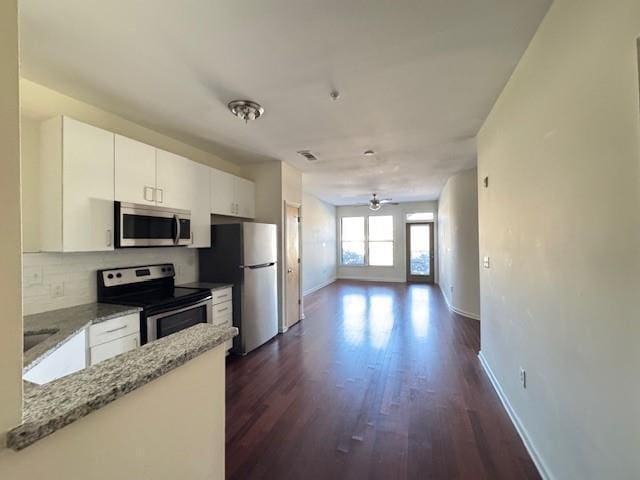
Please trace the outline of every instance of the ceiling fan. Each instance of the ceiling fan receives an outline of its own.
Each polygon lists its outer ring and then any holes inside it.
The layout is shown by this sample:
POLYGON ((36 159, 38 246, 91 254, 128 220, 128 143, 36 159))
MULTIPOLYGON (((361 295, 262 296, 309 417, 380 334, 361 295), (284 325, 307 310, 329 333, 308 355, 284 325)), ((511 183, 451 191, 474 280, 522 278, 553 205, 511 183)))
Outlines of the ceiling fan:
POLYGON ((374 211, 378 211, 381 207, 384 204, 391 203, 392 199, 389 198, 385 199, 378 199, 376 193, 372 193, 372 197, 369 201, 368 205, 370 210, 374 211))

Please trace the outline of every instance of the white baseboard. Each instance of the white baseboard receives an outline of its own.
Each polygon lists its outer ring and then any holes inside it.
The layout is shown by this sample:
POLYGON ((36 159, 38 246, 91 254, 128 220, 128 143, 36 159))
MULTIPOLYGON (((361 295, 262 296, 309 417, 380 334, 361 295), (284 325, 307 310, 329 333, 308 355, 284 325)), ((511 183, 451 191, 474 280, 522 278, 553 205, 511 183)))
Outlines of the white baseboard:
POLYGON ((337 279, 340 280, 351 280, 369 282, 376 282, 399 283, 406 283, 406 279, 397 278, 375 277, 368 276, 364 277, 350 276, 338 276, 337 279))
POLYGON ((465 311, 455 307, 450 303, 450 301, 441 285, 437 284, 442 293, 446 303, 449 309, 458 314, 472 319, 480 321, 480 315, 465 311))
POLYGON ((327 281, 308 289, 307 290, 303 292, 303 296, 305 296, 323 288, 335 282, 337 277, 333 277, 327 281))
POLYGON ((538 451, 532 441, 526 429, 515 412, 481 350, 478 356, 480 362, 510 419, 523 442, 539 473, 543 480, 553 480, 554 477, 551 475, 538 451))

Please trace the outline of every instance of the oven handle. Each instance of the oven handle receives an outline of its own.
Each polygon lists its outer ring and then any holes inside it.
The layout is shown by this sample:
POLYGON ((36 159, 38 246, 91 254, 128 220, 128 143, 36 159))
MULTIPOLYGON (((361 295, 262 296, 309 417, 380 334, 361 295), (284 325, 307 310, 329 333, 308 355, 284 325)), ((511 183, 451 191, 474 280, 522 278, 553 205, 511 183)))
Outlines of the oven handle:
POLYGON ((181 231, 180 221, 178 216, 177 214, 173 216, 175 222, 176 228, 176 236, 174 239, 174 244, 178 244, 180 239, 181 231))
POLYGON ((212 297, 211 296, 197 303, 189 305, 180 309, 175 310, 175 309, 160 313, 147 317, 147 321, 154 321, 161 318, 190 310, 201 307, 206 305, 212 301, 212 297))

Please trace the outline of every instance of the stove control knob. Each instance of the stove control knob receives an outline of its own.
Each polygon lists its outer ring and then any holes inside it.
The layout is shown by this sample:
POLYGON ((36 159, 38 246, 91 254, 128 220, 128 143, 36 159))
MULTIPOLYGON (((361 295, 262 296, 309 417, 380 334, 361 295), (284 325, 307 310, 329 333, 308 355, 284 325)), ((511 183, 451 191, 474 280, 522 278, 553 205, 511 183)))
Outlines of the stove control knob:
POLYGON ((121 273, 117 273, 116 276, 117 278, 121 278, 122 276, 122 274, 121 273))
POLYGON ((113 279, 114 277, 114 275, 110 273, 110 274, 107 275, 108 280, 109 279, 113 279))

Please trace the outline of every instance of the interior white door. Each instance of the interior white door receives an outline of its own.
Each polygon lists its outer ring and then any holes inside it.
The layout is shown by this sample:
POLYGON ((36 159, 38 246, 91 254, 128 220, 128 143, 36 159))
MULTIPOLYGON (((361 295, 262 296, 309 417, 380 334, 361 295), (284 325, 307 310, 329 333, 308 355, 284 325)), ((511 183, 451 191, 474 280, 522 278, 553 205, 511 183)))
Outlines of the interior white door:
POLYGON ((253 182, 239 177, 234 177, 234 196, 236 205, 237 215, 244 218, 255 218, 255 187, 253 182))
POLYGON ((193 184, 192 193, 191 218, 192 236, 193 241, 191 247, 198 248, 209 248, 211 245, 211 221, 210 198, 210 177, 209 172, 210 168, 205 165, 194 163, 192 170, 192 180, 193 184))
POLYGON ((193 174, 193 168, 194 162, 184 157, 157 148, 156 153, 156 201, 157 205, 172 208, 189 210, 192 204, 193 174))
POLYGON ((156 148, 117 134, 115 134, 115 200, 125 202, 141 204, 155 205, 156 169, 156 148))
POLYGON ((215 214, 231 216, 237 215, 235 211, 234 183, 235 176, 216 169, 211 169, 211 212, 215 214))
POLYGON ((62 211, 63 230, 62 234, 63 250, 68 252, 113 250, 114 196, 114 134, 96 127, 80 122, 68 117, 63 117, 63 169, 62 187, 63 194, 62 211))

